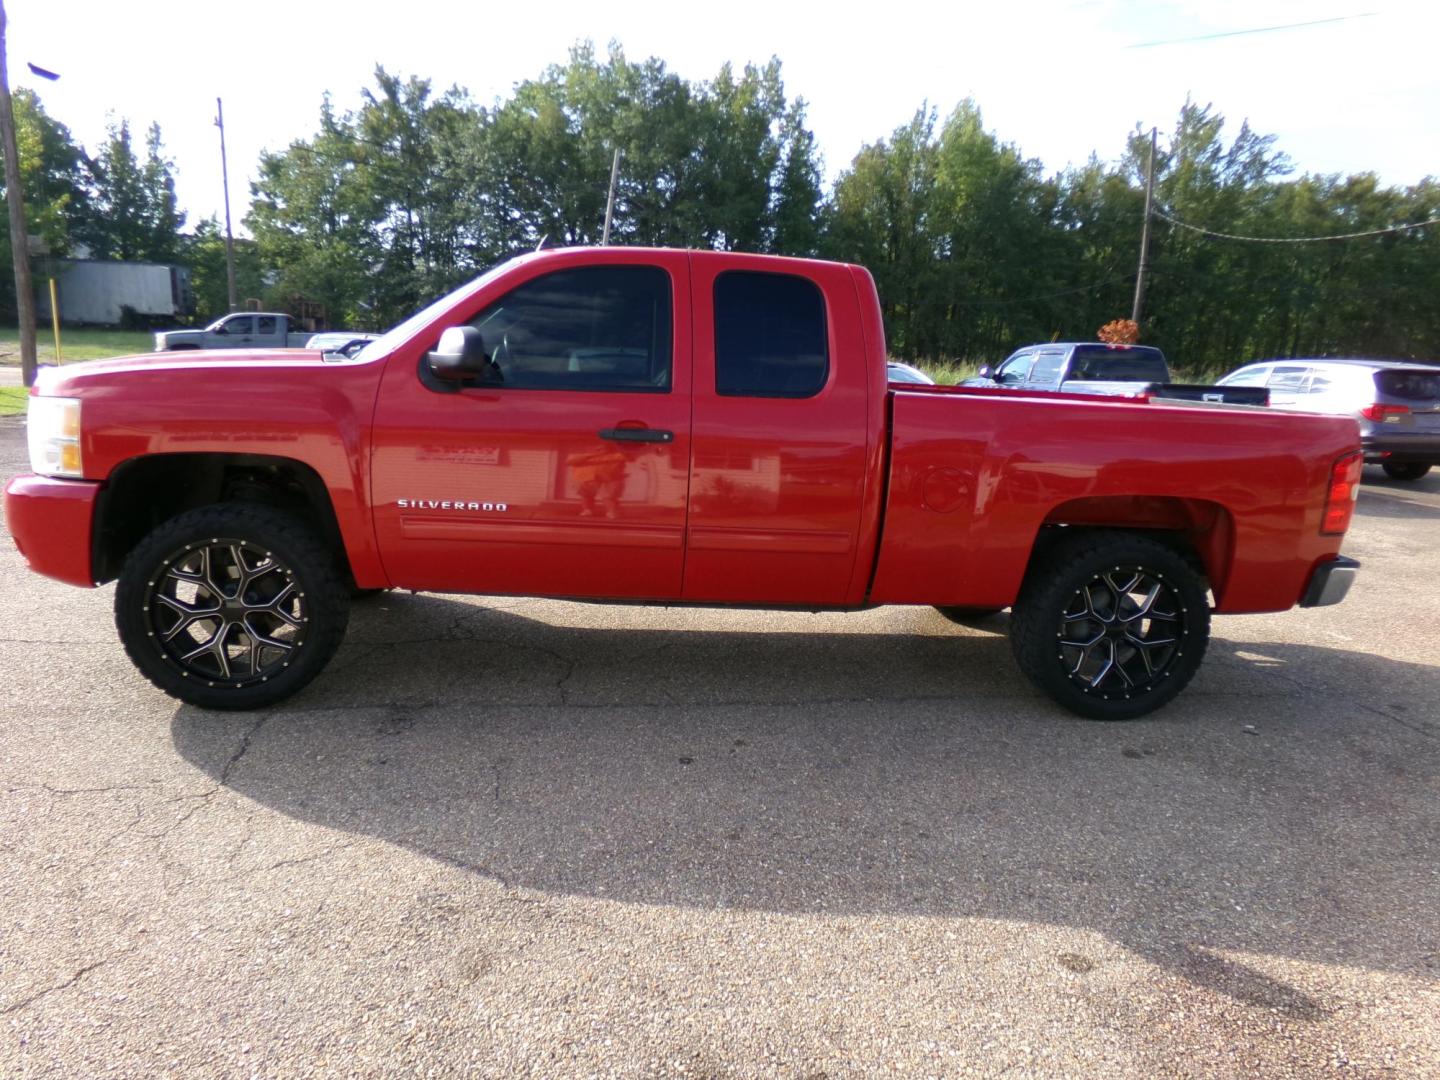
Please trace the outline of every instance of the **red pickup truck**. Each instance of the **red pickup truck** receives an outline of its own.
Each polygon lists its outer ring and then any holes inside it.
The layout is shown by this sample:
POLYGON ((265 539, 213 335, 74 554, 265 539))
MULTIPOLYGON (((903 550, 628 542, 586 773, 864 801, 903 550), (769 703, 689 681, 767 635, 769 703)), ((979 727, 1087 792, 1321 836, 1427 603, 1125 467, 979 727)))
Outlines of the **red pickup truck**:
POLYGON ((1339 555, 1362 464, 1355 421, 1258 409, 1013 391, 888 384, 880 308, 871 275, 856 265, 711 252, 605 248, 543 251, 507 262, 401 324, 350 360, 303 353, 139 356, 46 369, 29 402, 32 470, 6 487, 8 525, 33 570, 81 586, 119 579, 114 601, 119 634, 134 663, 162 690, 204 708, 256 708, 290 695, 318 675, 342 639, 352 591, 389 588, 704 605, 852 609, 884 604, 932 604, 951 614, 1010 608, 1013 651, 1024 674, 1061 704, 1084 716, 1123 720, 1166 703, 1191 679, 1206 649, 1211 611, 1274 611, 1341 600, 1358 564, 1339 555))

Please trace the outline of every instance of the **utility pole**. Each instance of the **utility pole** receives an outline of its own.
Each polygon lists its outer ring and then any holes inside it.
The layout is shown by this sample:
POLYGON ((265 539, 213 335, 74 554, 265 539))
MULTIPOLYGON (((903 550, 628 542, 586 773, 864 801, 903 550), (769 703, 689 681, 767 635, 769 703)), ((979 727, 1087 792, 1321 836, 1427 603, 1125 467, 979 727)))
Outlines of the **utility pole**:
POLYGON ((226 243, 227 289, 228 310, 232 312, 238 309, 238 302, 234 256, 230 201, 228 185, 228 171, 223 114, 223 104, 221 98, 217 96, 217 117, 214 124, 219 128, 220 136, 222 167, 222 179, 225 207, 226 243))
POLYGON ((610 236, 617 185, 621 152, 618 146, 613 153, 612 166, 602 238, 602 246, 608 246, 610 236))
POLYGON ((1144 300, 1145 278, 1148 268, 1148 249, 1153 200, 1157 135, 1157 129, 1152 126, 1149 157, 1146 180, 1146 191, 1139 264, 1132 310, 1132 321, 1139 324, 1144 300))
POLYGON ((6 54, 6 36, 8 17, 0 0, 0 140, 3 144, 4 171, 14 271, 23 383, 27 387, 34 384, 37 368, 36 317, 29 257, 29 243, 24 211, 22 185, 6 54))

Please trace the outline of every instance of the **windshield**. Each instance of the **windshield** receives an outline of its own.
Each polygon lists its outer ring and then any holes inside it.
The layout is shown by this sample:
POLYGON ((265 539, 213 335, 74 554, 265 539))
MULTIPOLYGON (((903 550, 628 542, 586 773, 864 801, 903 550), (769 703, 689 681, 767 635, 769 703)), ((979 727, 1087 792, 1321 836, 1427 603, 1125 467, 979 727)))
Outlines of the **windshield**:
POLYGON ((461 299, 480 290, 503 271, 527 256, 523 255, 497 263, 474 280, 443 296, 371 342, 356 355, 355 360, 362 361, 376 359, 394 350, 461 299))

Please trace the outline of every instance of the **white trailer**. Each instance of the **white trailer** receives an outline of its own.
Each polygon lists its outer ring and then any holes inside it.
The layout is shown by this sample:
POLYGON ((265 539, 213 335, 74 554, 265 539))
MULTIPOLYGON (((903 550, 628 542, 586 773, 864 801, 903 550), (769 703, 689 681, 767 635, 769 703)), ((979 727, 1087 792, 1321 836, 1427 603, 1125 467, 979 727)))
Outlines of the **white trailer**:
MULTIPOLYGON (((118 326, 124 321, 126 307, 142 320, 172 319, 189 315, 195 309, 189 269, 183 266, 147 263, 91 260, 56 260, 52 267, 59 295, 61 323, 118 326)), ((50 302, 44 265, 37 277, 37 292, 42 319, 50 319, 50 302)))

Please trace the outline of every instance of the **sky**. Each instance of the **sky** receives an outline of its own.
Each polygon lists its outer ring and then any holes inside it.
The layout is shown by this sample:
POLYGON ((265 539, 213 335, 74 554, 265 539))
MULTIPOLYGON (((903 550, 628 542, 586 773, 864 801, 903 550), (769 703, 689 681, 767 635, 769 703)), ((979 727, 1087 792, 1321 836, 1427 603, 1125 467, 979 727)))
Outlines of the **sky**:
POLYGON ((863 145, 885 138, 927 101, 944 114, 968 96, 978 103, 987 127, 1053 172, 1086 161, 1092 152, 1114 162, 1135 126, 1169 129, 1187 96, 1224 114, 1231 136, 1245 118, 1258 133, 1275 135, 1299 173, 1376 172, 1385 184, 1407 186, 1440 171, 1439 5, 1431 0, 1033 0, 1012 4, 891 0, 879 5, 730 1, 714 6, 640 2, 447 3, 436 0, 224 4, 197 0, 7 0, 9 80, 37 90, 47 111, 93 152, 111 119, 128 118, 141 146, 145 127, 158 120, 189 221, 224 212, 214 99, 224 98, 233 212, 239 232, 259 154, 314 135, 326 90, 341 110, 357 107, 376 66, 467 88, 482 105, 508 97, 515 85, 564 60, 576 41, 618 42, 632 61, 654 55, 687 80, 708 80, 727 60, 737 67, 779 56, 788 95, 802 97, 831 181, 863 145), (61 74, 55 83, 31 75, 27 62, 61 74), (1310 22, 1270 32, 1236 33, 1310 22))

